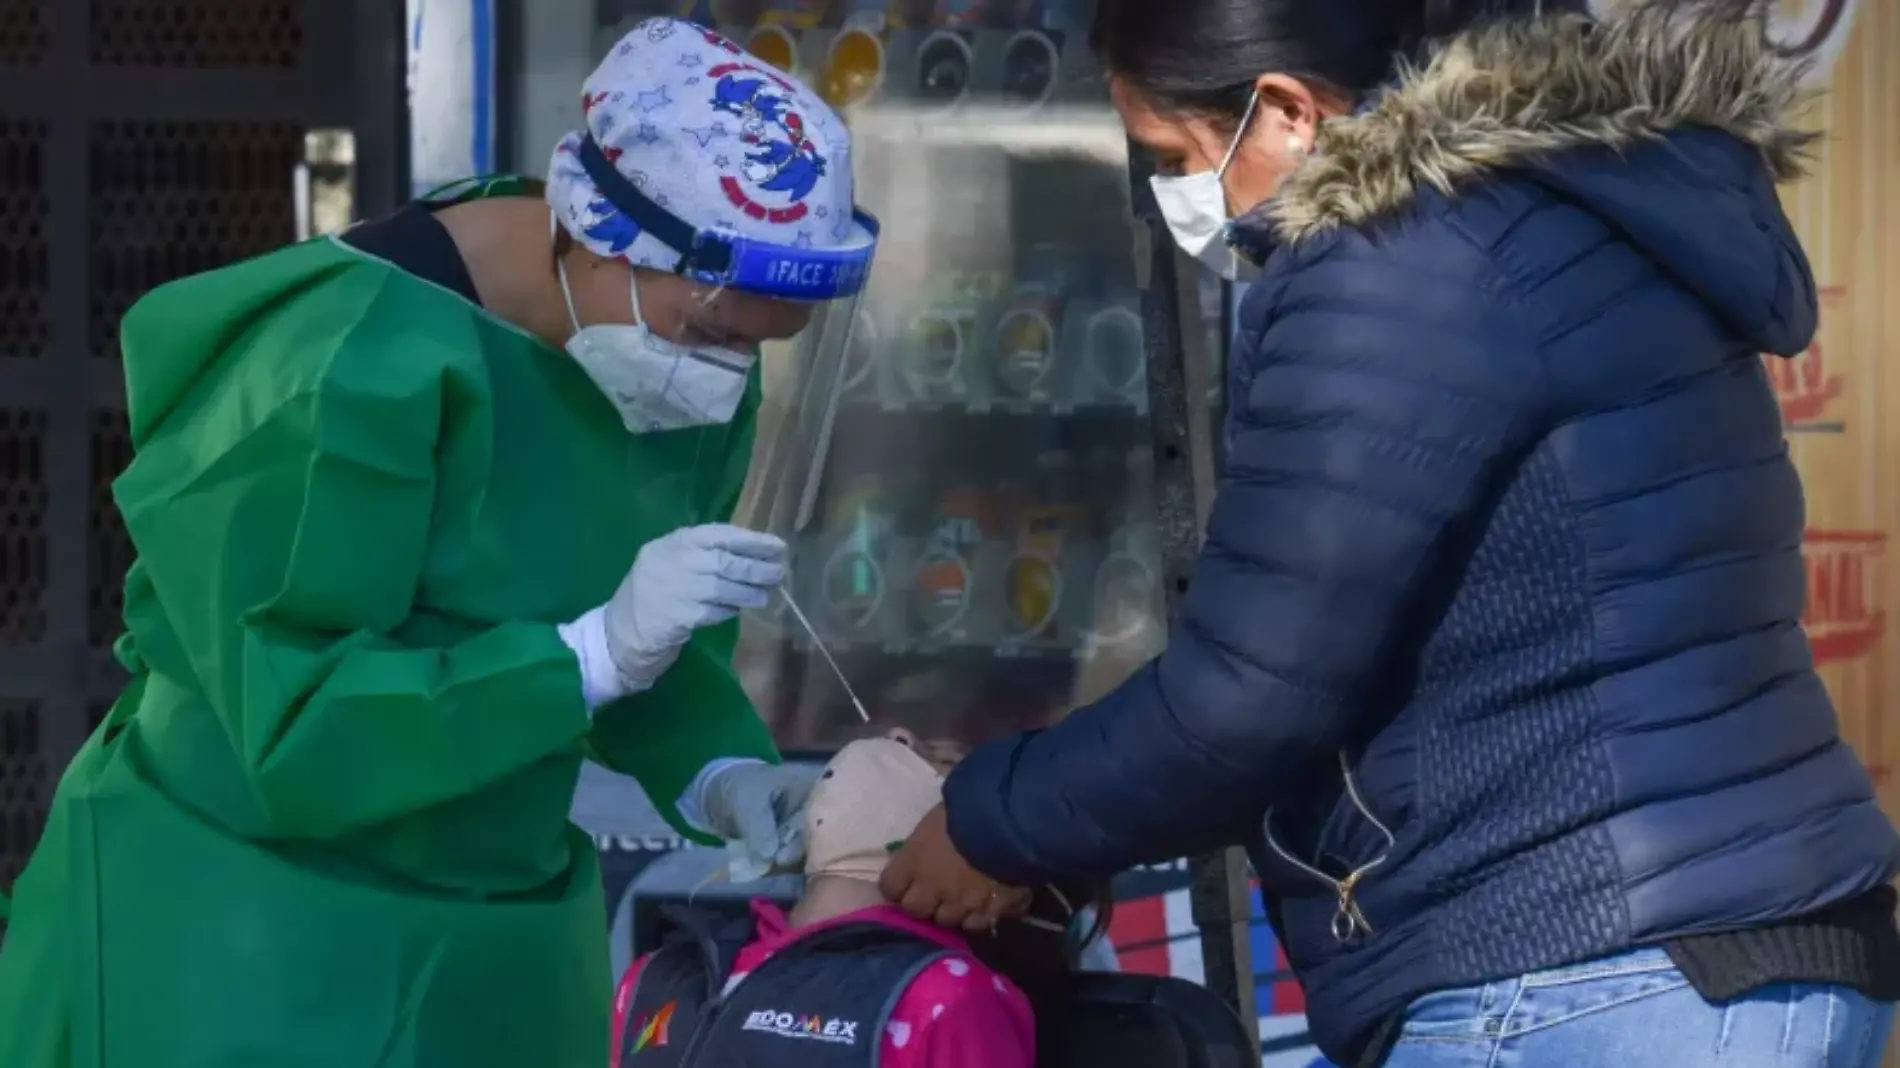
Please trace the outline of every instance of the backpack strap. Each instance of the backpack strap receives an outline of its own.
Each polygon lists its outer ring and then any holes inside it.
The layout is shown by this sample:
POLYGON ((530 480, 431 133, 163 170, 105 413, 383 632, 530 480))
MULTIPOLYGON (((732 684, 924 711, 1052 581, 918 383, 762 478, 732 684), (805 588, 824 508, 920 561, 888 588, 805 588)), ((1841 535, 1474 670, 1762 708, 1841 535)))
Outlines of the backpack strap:
POLYGON ((677 1030, 683 1037, 696 1030, 705 1010, 703 963, 696 944, 683 940, 673 940, 646 956, 627 998, 624 1013, 619 1014, 617 1030, 612 1039, 614 1050, 613 1062, 620 1065, 650 1065, 654 1068, 671 1068, 678 1063, 669 1050, 671 1035, 677 1030), (637 1053, 642 1057, 636 1062, 628 1059, 637 1053))
POLYGON ((660 947, 647 956, 628 996, 624 1018, 614 1039, 622 1064, 634 1068, 673 1068, 690 1063, 690 1052, 708 1023, 717 1015, 727 980, 740 950, 750 938, 753 928, 748 916, 726 921, 716 915, 688 908, 663 910, 670 927, 660 947))
POLYGON ((916 961, 892 987, 889 995, 874 1021, 869 1049, 870 1068, 882 1068, 882 1037, 904 995, 919 976, 934 964, 958 955, 948 949, 941 949, 916 961))
POLYGON ((876 922, 859 921, 834 925, 797 939, 792 944, 805 951, 815 953, 850 954, 869 948, 920 941, 919 936, 904 930, 876 922))
POLYGON ((749 915, 722 921, 704 911, 667 905, 661 911, 662 915, 675 926, 676 932, 668 936, 663 945, 690 942, 697 947, 703 966, 706 985, 705 1005, 712 1006, 721 996, 741 951, 752 939, 756 927, 749 915))

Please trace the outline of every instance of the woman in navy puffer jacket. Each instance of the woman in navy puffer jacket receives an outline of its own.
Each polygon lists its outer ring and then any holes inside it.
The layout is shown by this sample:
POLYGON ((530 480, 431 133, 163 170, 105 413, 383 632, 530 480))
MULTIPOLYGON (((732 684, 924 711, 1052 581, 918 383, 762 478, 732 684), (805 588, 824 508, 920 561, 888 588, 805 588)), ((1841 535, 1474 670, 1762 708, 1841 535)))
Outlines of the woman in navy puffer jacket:
POLYGON ((1556 11, 1482 19, 1432 0, 1102 0, 1094 35, 1127 129, 1160 163, 1159 203, 1180 241, 1212 266, 1239 268, 1215 233, 1234 210, 1233 243, 1263 269, 1241 311, 1221 482, 1197 568, 1165 654, 1057 726, 983 747, 948 779, 945 802, 887 871, 886 893, 939 922, 991 923, 1018 896, 1006 888, 1101 877, 1138 863, 1247 843, 1307 1000, 1314 1036, 1334 1061, 1416 1066, 1867 1068, 1879 1062, 1900 980, 1892 890, 1900 846, 1816 676, 1801 625, 1803 501, 1759 354, 1796 355, 1816 330, 1816 283, 1775 194, 1811 139, 1790 124, 1798 79, 1736 3, 1652 3, 1601 21, 1556 11))

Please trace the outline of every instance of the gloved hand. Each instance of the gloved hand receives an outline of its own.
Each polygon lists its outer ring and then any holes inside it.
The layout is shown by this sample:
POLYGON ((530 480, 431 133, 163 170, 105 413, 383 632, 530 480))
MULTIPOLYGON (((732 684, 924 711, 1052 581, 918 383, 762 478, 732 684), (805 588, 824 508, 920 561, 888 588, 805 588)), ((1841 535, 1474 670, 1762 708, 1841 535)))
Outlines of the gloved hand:
POLYGON ((707 831, 742 847, 747 861, 759 869, 784 872, 799 870, 805 856, 804 804, 823 769, 817 766, 806 767, 774 765, 748 760, 719 769, 706 779, 696 800, 707 831))
POLYGON ((679 529, 642 547, 629 573, 605 608, 604 627, 608 652, 627 694, 647 690, 670 665, 696 629, 729 621, 743 609, 763 607, 785 576, 786 543, 772 535, 720 523, 679 529))

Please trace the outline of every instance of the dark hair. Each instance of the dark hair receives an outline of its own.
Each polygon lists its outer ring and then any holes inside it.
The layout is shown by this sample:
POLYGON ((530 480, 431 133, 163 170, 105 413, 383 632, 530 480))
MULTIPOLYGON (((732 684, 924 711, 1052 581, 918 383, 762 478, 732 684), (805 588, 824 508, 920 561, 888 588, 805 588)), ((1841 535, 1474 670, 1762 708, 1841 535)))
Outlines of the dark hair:
POLYGON ((1353 102, 1390 80, 1401 61, 1420 57, 1430 42, 1493 19, 1585 9, 1581 0, 1495 0, 1100 0, 1089 42, 1105 66, 1162 109, 1238 120, 1247 108, 1258 76, 1275 71, 1311 80, 1353 102))
POLYGON ((1005 921, 993 932, 970 936, 971 951, 981 962, 1016 985, 1028 997, 1039 1018, 1045 1007, 1058 1003, 1067 991, 1069 977, 1076 971, 1081 951, 1105 934, 1113 911, 1113 898, 1107 885, 1077 884, 1038 888, 1026 916, 1061 929, 1066 933, 1018 920, 1005 921), (1086 905, 1094 908, 1093 922, 1084 930, 1072 922, 1086 905))

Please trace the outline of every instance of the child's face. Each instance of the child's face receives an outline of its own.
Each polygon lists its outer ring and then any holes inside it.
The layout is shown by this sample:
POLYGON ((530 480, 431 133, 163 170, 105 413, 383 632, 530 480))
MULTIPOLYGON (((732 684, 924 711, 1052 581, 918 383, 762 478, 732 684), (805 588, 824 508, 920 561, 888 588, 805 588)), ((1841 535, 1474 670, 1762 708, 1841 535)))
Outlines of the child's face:
POLYGON ((949 739, 920 739, 904 728, 892 728, 884 733, 883 737, 906 745, 937 769, 940 775, 947 776, 968 753, 968 747, 959 742, 949 739))

